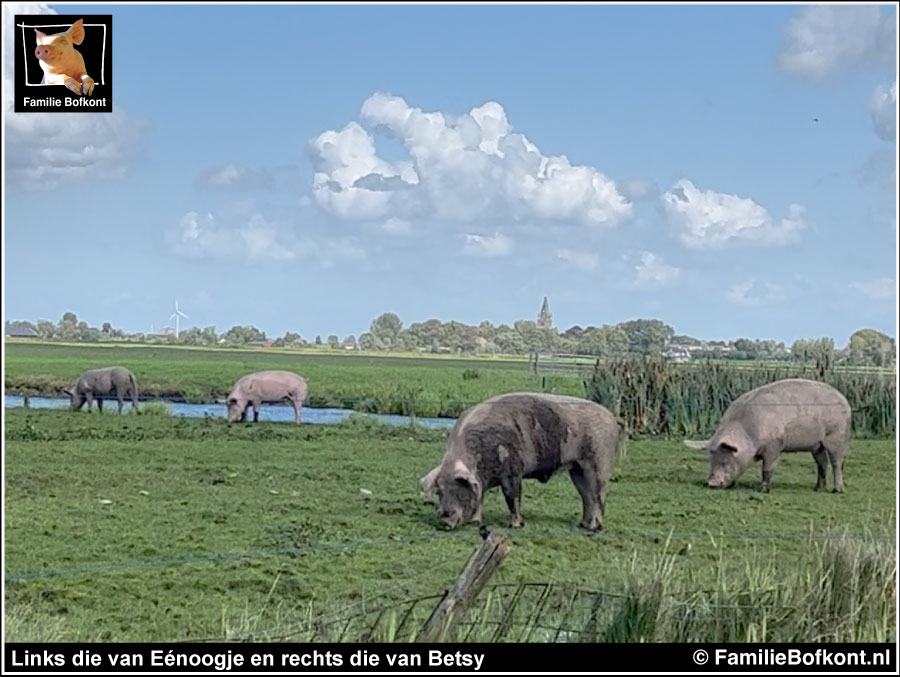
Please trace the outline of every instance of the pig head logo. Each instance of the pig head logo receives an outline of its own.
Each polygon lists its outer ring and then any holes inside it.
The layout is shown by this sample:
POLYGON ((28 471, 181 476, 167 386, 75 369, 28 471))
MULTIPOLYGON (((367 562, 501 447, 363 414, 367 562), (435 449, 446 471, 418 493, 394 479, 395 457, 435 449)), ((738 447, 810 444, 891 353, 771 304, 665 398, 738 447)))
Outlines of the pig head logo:
POLYGON ((44 73, 42 84, 62 85, 79 96, 90 95, 94 92, 95 81, 87 74, 84 60, 80 52, 75 49, 75 45, 79 45, 84 41, 85 31, 82 19, 78 19, 68 30, 62 33, 47 35, 36 29, 36 45, 35 54, 44 73))

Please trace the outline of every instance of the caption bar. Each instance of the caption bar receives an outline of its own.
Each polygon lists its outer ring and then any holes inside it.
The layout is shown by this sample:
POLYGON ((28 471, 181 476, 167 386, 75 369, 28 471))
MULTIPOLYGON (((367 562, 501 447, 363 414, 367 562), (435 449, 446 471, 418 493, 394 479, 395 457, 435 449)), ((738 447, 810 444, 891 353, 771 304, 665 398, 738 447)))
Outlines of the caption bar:
MULTIPOLYGON (((566 644, 564 661, 544 644, 249 644, 245 643, 145 644, 13 644, 5 644, 3 674, 86 672, 221 672, 248 673, 269 671, 290 672, 504 672, 569 672, 578 666, 593 673, 597 668, 597 645, 588 643, 566 644)), ((896 644, 865 644, 771 644, 762 646, 750 644, 655 644, 652 651, 638 651, 631 644, 604 644, 603 665, 616 664, 616 672, 817 672, 896 673, 896 644)))

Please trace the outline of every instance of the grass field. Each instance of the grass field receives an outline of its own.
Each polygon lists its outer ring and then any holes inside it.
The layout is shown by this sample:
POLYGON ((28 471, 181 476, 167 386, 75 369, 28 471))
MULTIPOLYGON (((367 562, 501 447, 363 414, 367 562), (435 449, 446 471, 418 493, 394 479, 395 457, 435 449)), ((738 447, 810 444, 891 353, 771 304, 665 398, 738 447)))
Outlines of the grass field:
MULTIPOLYGON (((6 641, 165 641, 199 639, 309 640, 408 639, 481 541, 474 526, 448 533, 437 530, 436 508, 419 495, 418 480, 441 457, 444 432, 375 425, 360 416, 338 426, 272 424, 228 426, 221 421, 16 410, 6 410, 6 641)), ((775 471, 772 494, 758 493, 759 467, 752 468, 731 491, 705 489, 706 459, 672 441, 631 441, 610 490, 604 532, 593 536, 577 528, 581 502, 565 473, 543 485, 530 480, 523 484, 524 529, 512 531, 513 550, 462 627, 463 639, 548 641, 589 637, 600 641, 694 641, 890 640, 895 629, 895 440, 853 440, 845 460, 845 494, 815 493, 815 466, 809 454, 785 455, 775 471)), ((506 527, 508 513, 498 489, 487 497, 484 515, 489 527, 506 527)), ((204 366, 213 374, 222 364, 214 360, 204 366)), ((28 355, 13 353, 19 370, 28 355)))
POLYGON ((584 396, 582 379, 571 376, 553 376, 543 380, 532 377, 525 362, 486 358, 455 359, 442 356, 390 356, 267 350, 198 349, 167 347, 9 342, 6 346, 5 390, 12 394, 59 394, 62 388, 70 387, 81 372, 89 368, 118 365, 128 368, 135 373, 141 393, 157 397, 175 397, 194 402, 208 402, 225 397, 237 379, 250 372, 271 369, 282 369, 297 372, 309 382, 308 406, 350 408, 373 413, 455 417, 468 406, 495 394, 520 390, 531 391, 542 390, 584 396))

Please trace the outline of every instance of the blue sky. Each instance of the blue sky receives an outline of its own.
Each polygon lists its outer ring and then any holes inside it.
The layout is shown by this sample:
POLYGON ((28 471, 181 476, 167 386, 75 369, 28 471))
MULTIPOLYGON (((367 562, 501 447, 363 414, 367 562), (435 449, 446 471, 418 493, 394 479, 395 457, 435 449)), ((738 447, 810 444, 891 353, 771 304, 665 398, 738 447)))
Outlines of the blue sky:
POLYGON ((612 324, 639 317, 662 318, 679 332, 709 339, 832 337, 842 346, 857 328, 873 327, 896 336, 896 13, 895 6, 703 5, 453 6, 18 5, 3 5, 4 81, 12 75, 10 13, 113 14, 114 114, 5 114, 4 312, 6 319, 54 320, 70 310, 89 322, 143 332, 166 323, 175 299, 197 326, 252 324, 274 337, 295 330, 305 337, 358 334, 381 312, 395 311, 406 324, 434 317, 471 323, 534 319, 546 294, 557 326, 612 324))

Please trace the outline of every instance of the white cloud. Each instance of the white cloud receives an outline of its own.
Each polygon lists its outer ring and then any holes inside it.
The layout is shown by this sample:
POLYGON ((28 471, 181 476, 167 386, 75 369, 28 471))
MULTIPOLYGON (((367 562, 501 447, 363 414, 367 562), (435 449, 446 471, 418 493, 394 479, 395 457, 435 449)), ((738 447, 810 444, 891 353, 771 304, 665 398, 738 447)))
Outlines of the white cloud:
POLYGON ((642 251, 639 255, 639 261, 635 267, 635 286, 642 287, 659 287, 667 285, 675 281, 680 275, 680 269, 674 266, 669 265, 658 255, 648 251, 642 251))
POLYGON ((471 256, 490 257, 500 257, 508 255, 512 249, 513 245, 513 241, 508 237, 500 233, 496 233, 492 236, 486 236, 475 234, 468 234, 464 235, 466 242, 464 249, 464 253, 471 256))
POLYGON ((876 87, 871 100, 869 109, 871 114, 874 132, 885 141, 894 141, 896 136, 897 94, 897 80, 891 85, 880 85, 876 87))
POLYGON ((774 304, 783 300, 785 296, 783 287, 770 282, 759 282, 754 279, 750 279, 745 281, 736 283, 728 288, 726 292, 726 298, 734 304, 747 307, 755 307, 774 304))
POLYGON ((557 249, 557 258, 565 262, 574 268, 586 271, 591 271, 596 269, 599 264, 599 256, 593 253, 570 250, 571 249, 557 249))
POLYGON ((790 205, 786 216, 776 223, 766 209, 751 199, 712 191, 703 191, 695 187, 691 181, 681 178, 662 198, 666 214, 670 223, 680 230, 679 237, 683 244, 692 249, 712 249, 721 248, 731 241, 745 242, 763 246, 778 246, 797 241, 807 225, 804 219, 805 208, 796 204, 790 205))
POLYGON ((873 67, 890 67, 894 64, 896 53, 896 38, 895 15, 890 10, 884 11, 877 5, 866 5, 861 3, 852 5, 810 5, 789 21, 786 27, 784 46, 778 58, 782 69, 791 75, 813 78, 823 78, 842 66, 873 67))
POLYGON ((284 262, 294 260, 298 254, 283 242, 276 228, 271 225, 259 214, 254 214, 243 224, 236 226, 220 225, 214 215, 209 213, 204 215, 191 211, 183 215, 176 230, 168 234, 169 243, 178 254, 194 257, 206 257, 247 260, 253 262, 284 262))
POLYGON ((225 189, 230 191, 264 189, 270 189, 275 187, 275 180, 267 170, 263 169, 258 171, 245 168, 230 163, 224 166, 209 168, 202 173, 195 182, 198 186, 216 189, 225 189))
POLYGON ((316 167, 312 194, 319 205, 345 218, 370 220, 394 218, 414 218, 461 223, 494 222, 498 219, 570 222, 610 227, 631 217, 633 208, 610 178, 592 167, 574 166, 563 156, 545 156, 524 135, 513 132, 502 105, 491 101, 457 117, 410 107, 402 98, 376 92, 362 104, 360 119, 374 131, 398 140, 409 155, 409 160, 389 162, 377 156, 374 137, 357 122, 351 122, 342 129, 325 131, 310 142, 310 151, 316 167))
POLYGON ((380 225, 380 229, 384 232, 391 235, 400 236, 410 235, 411 231, 411 226, 410 222, 396 217, 391 217, 380 225))
POLYGON ((896 291, 896 281, 892 278, 884 277, 863 281, 851 282, 850 287, 857 290, 867 297, 874 300, 884 300, 894 298, 896 291))
POLYGON ((73 113, 12 113, 12 98, 14 94, 14 67, 13 48, 14 15, 19 14, 57 14, 54 10, 43 4, 4 3, 2 7, 3 63, 3 78, 5 121, 7 187, 17 187, 26 190, 49 190, 65 183, 94 177, 115 178, 123 176, 140 148, 145 123, 124 113, 120 105, 114 103, 114 112, 109 114, 73 113))

